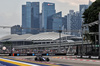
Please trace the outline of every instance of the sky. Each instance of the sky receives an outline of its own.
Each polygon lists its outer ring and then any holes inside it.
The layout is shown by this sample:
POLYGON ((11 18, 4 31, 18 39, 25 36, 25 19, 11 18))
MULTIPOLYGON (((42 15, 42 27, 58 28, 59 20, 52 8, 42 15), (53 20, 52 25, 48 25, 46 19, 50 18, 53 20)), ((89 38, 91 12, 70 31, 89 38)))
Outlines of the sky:
MULTIPOLYGON (((41 7, 43 2, 50 2, 55 3, 56 12, 62 11, 63 16, 68 14, 69 10, 72 10, 79 11, 79 5, 82 4, 88 4, 89 0, 0 0, 0 26, 6 26, 21 25, 22 23, 22 5, 26 4, 26 2, 40 2, 40 13, 42 9, 42 7, 41 7)), ((0 28, 0 37, 2 37, 8 34, 10 34, 10 29, 4 29, 0 28)), ((96 0, 91 0, 93 2, 96 0)))

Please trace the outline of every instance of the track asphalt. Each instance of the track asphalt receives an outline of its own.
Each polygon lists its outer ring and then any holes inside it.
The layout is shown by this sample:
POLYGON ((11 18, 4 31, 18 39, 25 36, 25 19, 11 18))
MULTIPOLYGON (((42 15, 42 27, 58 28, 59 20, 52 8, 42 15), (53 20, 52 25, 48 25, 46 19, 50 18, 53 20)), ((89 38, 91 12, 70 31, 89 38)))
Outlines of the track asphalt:
POLYGON ((68 66, 70 65, 57 64, 55 64, 47 62, 38 62, 34 61, 24 60, 14 58, 4 57, 0 57, 0 66, 68 66))

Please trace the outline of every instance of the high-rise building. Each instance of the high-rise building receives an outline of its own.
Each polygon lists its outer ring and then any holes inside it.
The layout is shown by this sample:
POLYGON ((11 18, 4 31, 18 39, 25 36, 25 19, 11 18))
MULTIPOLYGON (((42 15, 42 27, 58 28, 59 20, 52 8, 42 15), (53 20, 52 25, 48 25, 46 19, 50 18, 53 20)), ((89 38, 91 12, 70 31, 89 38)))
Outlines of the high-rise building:
POLYGON ((42 25, 43 25, 42 20, 42 13, 39 14, 39 18, 40 30, 38 31, 43 32, 44 32, 42 25))
POLYGON ((21 25, 14 25, 16 26, 12 26, 11 29, 11 34, 16 34, 21 35, 22 34, 22 30, 20 26, 21 25))
MULTIPOLYGON (((74 13, 74 10, 70 10, 68 15, 67 16, 67 31, 70 31, 71 29, 71 21, 72 23, 71 18, 74 13)), ((68 34, 71 34, 71 32, 68 32, 68 34)))
POLYGON ((91 7, 92 2, 93 1, 89 0, 88 8, 90 5, 91 7))
POLYGON ((31 24, 32 22, 31 27, 34 28, 35 30, 31 30, 32 35, 33 34, 35 34, 39 33, 40 24, 39 23, 39 2, 32 2, 32 9, 31 7, 32 11, 31 9, 32 15, 30 16, 32 16, 31 20, 32 20, 31 24), (36 28, 37 29, 35 29, 35 28, 36 28))
POLYGON ((45 29, 47 29, 47 18, 54 14, 55 14, 56 10, 55 12, 55 4, 54 3, 44 2, 42 5, 42 23, 43 23, 42 27, 45 29))
POLYGON ((67 14, 66 16, 62 17, 62 25, 63 25, 65 30, 67 30, 67 14))
POLYGON ((82 25, 82 24, 84 21, 83 17, 82 19, 83 15, 83 14, 88 7, 93 3, 89 0, 89 4, 87 5, 84 4, 79 6, 79 9, 81 21, 80 20, 81 23, 81 27, 82 25))
POLYGON ((88 5, 80 5, 79 7, 80 11, 79 9, 81 15, 81 17, 84 12, 88 7, 88 5))
POLYGON ((81 24, 82 26, 83 18, 82 17, 84 12, 88 7, 88 5, 80 5, 80 9, 79 7, 80 11, 79 9, 80 13, 81 20, 81 24))
POLYGON ((67 34, 66 29, 67 31, 67 16, 66 14, 63 18, 62 16, 62 31, 63 29, 62 33, 64 34, 67 34))
MULTIPOLYGON (((84 4, 79 5, 79 10, 81 17, 82 18, 83 14, 88 7, 93 3, 91 2, 93 1, 89 0, 89 4, 88 5, 84 4)), ((81 19, 81 23, 83 20, 83 19, 81 19)))
POLYGON ((57 12, 59 13, 54 14, 52 18, 53 18, 52 26, 53 30, 61 30, 62 26, 62 12, 57 12))
POLYGON ((46 31, 51 32, 50 30, 54 29, 53 28, 53 14, 51 17, 50 15, 47 19, 47 28, 48 30, 46 31))
POLYGON ((74 10, 70 10, 68 15, 67 16, 67 31, 69 31, 68 34, 78 36, 80 36, 81 33, 75 30, 81 30, 81 20, 80 13, 78 12, 74 12, 74 10))
POLYGON ((89 6, 87 5, 80 5, 79 8, 80 15, 81 21, 80 22, 82 27, 83 20, 85 19, 82 18, 83 14, 85 11, 89 6))
POLYGON ((58 12, 58 13, 51 15, 53 16, 48 17, 47 22, 47 29, 50 29, 56 31, 54 30, 58 30, 62 28, 62 12, 58 12))
MULTIPOLYGON (((27 25, 26 22, 27 24, 26 19, 26 5, 22 5, 22 27, 25 28, 27 27, 27 25)), ((26 33, 26 29, 22 29, 22 34, 25 34, 26 33)))
POLYGON ((31 29, 26 29, 27 28, 31 28, 31 2, 26 2, 26 6, 25 4, 23 8, 23 4, 22 7, 22 21, 23 19, 22 24, 23 29, 24 28, 26 28, 22 30, 26 32, 23 32, 24 34, 29 33, 31 33, 31 29), (23 9, 24 9, 24 10, 23 11, 23 9), (24 21, 25 21, 25 22, 24 23, 24 21), (26 23, 26 24, 25 25, 25 23, 26 23))
POLYGON ((29 33, 36 34, 40 31, 36 30, 39 29, 39 2, 26 2, 26 5, 22 5, 22 27, 25 28, 30 28, 28 29, 23 29, 22 33, 24 34, 29 33))
POLYGON ((81 32, 77 32, 79 31, 78 30, 80 31, 81 29, 81 22, 80 13, 79 12, 75 12, 71 17, 71 31, 72 29, 71 35, 80 36, 81 34, 81 32), (76 31, 76 30, 77 30, 77 31, 76 31))
POLYGON ((42 23, 43 25, 42 20, 42 13, 39 14, 39 19, 40 29, 42 29, 42 23))

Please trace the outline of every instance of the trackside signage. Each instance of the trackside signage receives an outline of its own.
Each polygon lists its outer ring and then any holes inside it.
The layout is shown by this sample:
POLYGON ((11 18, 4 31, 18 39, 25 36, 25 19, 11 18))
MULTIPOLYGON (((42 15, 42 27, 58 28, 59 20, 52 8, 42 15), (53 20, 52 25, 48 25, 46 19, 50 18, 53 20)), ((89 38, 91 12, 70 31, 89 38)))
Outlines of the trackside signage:
POLYGON ((100 59, 100 57, 98 56, 76 56, 77 58, 81 58, 92 59, 100 59))
POLYGON ((10 56, 10 54, 0 54, 0 56, 10 56))
POLYGON ((99 56, 91 56, 92 59, 99 59, 99 56))
POLYGON ((89 56, 82 56, 82 58, 89 58, 89 56))

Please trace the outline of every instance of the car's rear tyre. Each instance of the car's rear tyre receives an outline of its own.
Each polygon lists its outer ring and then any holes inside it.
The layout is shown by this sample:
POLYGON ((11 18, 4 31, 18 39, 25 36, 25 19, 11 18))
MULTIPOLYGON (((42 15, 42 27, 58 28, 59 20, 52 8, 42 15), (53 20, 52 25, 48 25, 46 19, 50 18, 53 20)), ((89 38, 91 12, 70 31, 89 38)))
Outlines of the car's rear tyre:
POLYGON ((50 59, 48 58, 46 58, 46 61, 50 61, 50 59))
POLYGON ((35 58, 35 61, 37 61, 37 58, 35 58))

